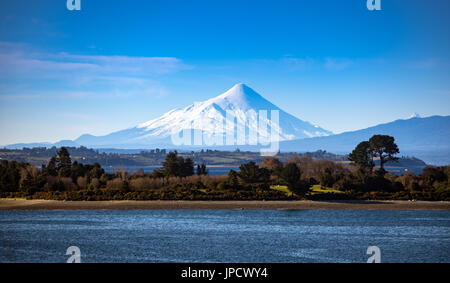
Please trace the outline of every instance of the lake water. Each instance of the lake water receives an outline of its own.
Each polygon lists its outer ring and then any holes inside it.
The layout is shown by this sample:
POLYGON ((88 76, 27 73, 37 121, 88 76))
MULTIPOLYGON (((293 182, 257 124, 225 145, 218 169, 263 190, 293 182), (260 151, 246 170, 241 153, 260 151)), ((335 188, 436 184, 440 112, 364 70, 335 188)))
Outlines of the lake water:
POLYGON ((381 262, 450 262, 450 211, 367 211, 345 210, 305 210, 301 211, 279 210, 131 210, 108 210, 82 211, 0 211, 0 262, 65 262, 68 258, 66 251, 69 246, 78 246, 81 251, 81 262, 356 262, 366 262, 369 257, 366 253, 368 246, 378 246, 381 251, 381 262))

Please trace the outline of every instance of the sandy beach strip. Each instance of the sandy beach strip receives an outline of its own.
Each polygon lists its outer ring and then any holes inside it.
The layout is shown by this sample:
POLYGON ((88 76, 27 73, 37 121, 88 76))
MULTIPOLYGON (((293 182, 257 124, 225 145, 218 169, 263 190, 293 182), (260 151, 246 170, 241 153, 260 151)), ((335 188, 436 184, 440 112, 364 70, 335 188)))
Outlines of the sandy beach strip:
POLYGON ((343 209, 366 210, 450 210, 450 202, 410 201, 65 201, 43 200, 5 199, 0 199, 0 210, 108 210, 112 209, 125 210, 135 210, 139 209, 146 210, 169 209, 225 209, 272 210, 307 210, 320 209, 339 210, 343 209))

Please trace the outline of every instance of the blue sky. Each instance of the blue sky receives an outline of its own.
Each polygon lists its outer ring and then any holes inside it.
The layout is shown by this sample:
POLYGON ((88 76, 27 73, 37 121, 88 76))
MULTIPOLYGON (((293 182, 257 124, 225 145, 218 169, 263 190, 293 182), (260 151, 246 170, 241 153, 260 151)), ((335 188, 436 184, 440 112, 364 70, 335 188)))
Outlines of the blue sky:
POLYGON ((2 0, 0 4, 0 133, 0 145, 22 142, 57 141, 63 139, 74 139, 85 133, 100 135, 130 127, 157 117, 174 108, 181 107, 219 95, 237 83, 243 82, 289 113, 337 133, 366 127, 407 117, 416 112, 423 116, 450 115, 450 43, 450 0, 381 0, 382 11, 367 11, 366 0, 277 1, 249 0, 185 1, 155 1, 81 0, 82 11, 68 11, 65 0, 2 0))

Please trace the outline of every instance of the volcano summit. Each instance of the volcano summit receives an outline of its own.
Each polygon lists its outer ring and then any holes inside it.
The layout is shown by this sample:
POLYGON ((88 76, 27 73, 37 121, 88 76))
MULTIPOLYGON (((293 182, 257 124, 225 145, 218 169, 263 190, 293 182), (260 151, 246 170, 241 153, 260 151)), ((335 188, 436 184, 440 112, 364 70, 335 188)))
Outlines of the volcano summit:
POLYGON ((182 109, 173 109, 160 117, 138 125, 134 127, 116 132, 103 136, 83 135, 78 138, 74 142, 80 145, 99 148, 113 147, 118 148, 145 148, 159 146, 169 147, 174 145, 170 138, 174 135, 178 135, 184 131, 200 132, 209 140, 223 139, 228 133, 227 128, 224 124, 229 113, 234 116, 236 127, 240 127, 247 132, 254 132, 260 136, 275 132, 279 138, 278 141, 315 137, 327 136, 333 133, 299 119, 287 113, 267 100, 255 91, 244 84, 237 84, 221 95, 202 102, 196 102, 182 109), (279 123, 275 123, 266 117, 256 114, 265 112, 269 114, 273 111, 279 112, 279 123), (267 132, 257 127, 260 122, 267 123, 267 132))

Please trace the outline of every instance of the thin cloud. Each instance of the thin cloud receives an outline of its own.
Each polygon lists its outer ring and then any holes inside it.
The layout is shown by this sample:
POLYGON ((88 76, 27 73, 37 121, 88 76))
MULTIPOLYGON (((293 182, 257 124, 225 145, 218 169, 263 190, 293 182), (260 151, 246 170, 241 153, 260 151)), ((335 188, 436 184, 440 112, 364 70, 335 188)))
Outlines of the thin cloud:
POLYGON ((13 50, 6 52, 0 48, 0 73, 33 73, 45 71, 57 74, 62 71, 81 71, 94 72, 98 75, 126 73, 130 75, 145 76, 150 76, 168 74, 184 70, 193 68, 184 64, 180 59, 172 57, 140 57, 118 56, 75 55, 66 53, 52 54, 41 54, 37 53, 29 55, 23 52, 13 50))
POLYGON ((325 63, 324 65, 326 69, 331 70, 344 70, 348 68, 353 65, 354 65, 354 61, 349 59, 343 58, 345 59, 331 58, 327 58, 325 59, 325 63))
MULTIPOLYGON (((5 100, 12 99, 11 93, 21 92, 17 97, 33 98, 27 93, 27 89, 17 89, 17 85, 8 82, 17 80, 30 82, 28 85, 39 84, 39 95, 44 97, 53 96, 56 92, 58 96, 65 95, 72 98, 93 97, 101 97, 105 95, 123 97, 138 95, 149 95, 157 97, 164 97, 169 93, 159 82, 160 78, 180 71, 192 69, 192 66, 186 65, 180 59, 173 57, 142 57, 120 56, 84 55, 65 53, 49 53, 35 52, 23 44, 7 42, 0 42, 0 82, 3 86, 0 90, 0 95, 5 100)), ((30 91, 35 92, 37 88, 33 87, 30 91)))

